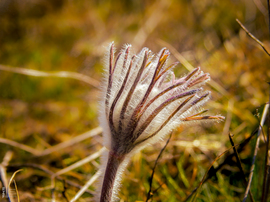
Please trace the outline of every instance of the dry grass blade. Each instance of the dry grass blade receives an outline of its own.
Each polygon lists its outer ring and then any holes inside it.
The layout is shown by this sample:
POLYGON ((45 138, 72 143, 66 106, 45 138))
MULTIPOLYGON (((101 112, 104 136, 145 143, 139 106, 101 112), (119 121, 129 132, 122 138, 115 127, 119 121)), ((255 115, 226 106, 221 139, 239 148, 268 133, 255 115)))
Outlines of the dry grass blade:
POLYGON ((70 201, 71 202, 73 202, 79 199, 79 198, 88 188, 90 186, 98 179, 102 172, 100 170, 96 172, 87 182, 79 191, 70 201))
POLYGON ((91 137, 93 137, 101 134, 102 132, 102 128, 100 127, 96 127, 98 128, 91 129, 91 130, 84 133, 73 138, 69 140, 58 144, 47 149, 46 149, 39 154, 39 156, 42 156, 47 155, 53 152, 58 151, 62 149, 70 146, 82 141, 91 137))
POLYGON ((264 6, 260 0, 253 0, 253 1, 256 6, 261 12, 264 16, 267 16, 267 10, 264 6))
POLYGON ((98 127, 94 129, 93 129, 75 137, 69 140, 58 144, 42 151, 38 150, 28 146, 8 139, 2 138, 0 138, 0 143, 7 144, 11 146, 16 147, 20 149, 28 152, 36 156, 44 156, 54 152, 70 146, 89 138, 100 134, 102 133, 102 128, 98 127))
POLYGON ((261 46, 268 56, 270 56, 270 54, 266 49, 263 43, 259 40, 252 34, 248 31, 246 27, 237 19, 236 20, 237 22, 247 34, 261 46))
MULTIPOLYGON (((44 172, 50 176, 54 176, 55 174, 55 173, 41 165, 36 164, 32 163, 28 163, 24 164, 11 164, 7 167, 14 168, 20 168, 25 167, 32 168, 40 170, 44 172)), ((56 176, 55 178, 59 180, 64 181, 71 186, 75 187, 79 189, 83 188, 82 187, 82 186, 72 181, 65 179, 60 176, 56 176)), ((93 195, 93 192, 89 190, 86 190, 86 192, 93 195)))
POLYGON ((0 165, 0 181, 2 182, 2 186, 5 187, 9 186, 8 185, 8 182, 6 174, 6 167, 11 159, 12 157, 13 152, 9 151, 5 154, 5 155, 1 164, 0 165))
POLYGON ((155 162, 154 167, 153 167, 151 176, 149 182, 149 190, 147 194, 147 197, 146 202, 147 202, 152 198, 153 194, 151 191, 152 187, 152 183, 155 171, 155 169, 157 165, 158 161, 161 156, 163 152, 167 146, 172 136, 172 133, 171 133, 167 141, 164 146, 161 150, 155 162))
MULTIPOLYGON (((22 171, 22 169, 15 171, 10 179, 8 186, 7 194, 8 194, 10 200, 13 198, 10 192, 10 186, 15 177, 18 172, 22 171)), ((19 200, 19 196, 17 188, 15 181, 14 182, 14 183, 16 191, 16 195, 18 198, 18 202, 19 200)))
POLYGON ((7 167, 10 160, 11 160, 12 156, 13 153, 10 151, 8 151, 5 155, 1 164, 0 165, 0 180, 2 183, 2 197, 8 197, 9 201, 13 202, 13 198, 9 196, 8 189, 9 191, 9 185, 7 177, 6 168, 7 167), (4 190, 5 190, 7 195, 5 196, 4 190))
POLYGON ((102 147, 100 150, 93 154, 73 164, 72 165, 65 168, 55 173, 55 176, 57 176, 65 173, 76 168, 78 168, 78 167, 83 165, 99 157, 106 149, 105 147, 102 147))
POLYGON ((99 87, 99 82, 96 80, 86 75, 75 72, 64 71, 52 72, 48 72, 30 69, 17 67, 11 67, 3 65, 0 65, 0 70, 16 73, 30 76, 41 77, 51 77, 66 78, 70 78, 85 82, 86 83, 97 88, 99 87))
POLYGON ((38 150, 30 147, 26 145, 22 144, 19 143, 8 139, 2 138, 0 138, 0 143, 6 144, 11 146, 16 147, 20 149, 28 152, 32 154, 37 156, 41 154, 41 151, 38 150))
POLYGON ((253 174, 255 166, 255 162, 257 155, 259 147, 260 139, 261 138, 259 138, 261 134, 262 128, 261 126, 263 126, 266 118, 267 113, 269 106, 269 104, 266 104, 263 111, 262 117, 260 122, 260 126, 258 131, 257 136, 256 144, 253 157, 252 164, 250 171, 248 182, 248 184, 244 195, 243 202, 245 202, 247 199, 248 194, 250 189, 253 176, 253 174))
POLYGON ((17 201, 20 202, 19 192, 18 191, 16 182, 14 180, 14 186, 16 191, 17 201))
POLYGON ((169 8, 170 4, 171 6, 172 1, 164 0, 160 1, 157 1, 153 6, 151 10, 153 12, 141 27, 134 38, 132 43, 136 48, 140 49, 145 42, 150 33, 154 30, 161 21, 163 16, 164 11, 169 8))

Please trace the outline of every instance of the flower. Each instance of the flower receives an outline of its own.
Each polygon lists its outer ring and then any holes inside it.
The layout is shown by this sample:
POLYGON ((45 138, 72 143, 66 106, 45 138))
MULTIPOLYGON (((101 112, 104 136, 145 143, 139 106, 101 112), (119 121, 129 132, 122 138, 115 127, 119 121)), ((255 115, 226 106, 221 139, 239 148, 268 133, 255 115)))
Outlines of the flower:
POLYGON ((109 149, 108 159, 104 160, 107 164, 100 201, 107 201, 114 200, 116 194, 114 190, 118 187, 119 175, 127 163, 131 155, 143 148, 149 144, 153 144, 178 127, 189 122, 193 122, 207 119, 222 120, 223 116, 201 116, 206 111, 201 108, 209 99, 210 95, 210 91, 204 91, 202 87, 210 78, 209 74, 203 72, 199 67, 180 79, 176 79, 172 70, 177 63, 166 65, 170 54, 169 49, 163 48, 156 56, 147 48, 143 48, 139 54, 135 55, 131 55, 131 45, 126 45, 115 58, 114 55, 114 43, 110 43, 109 50, 105 63, 106 70, 103 93, 100 108, 100 123, 103 129, 104 145, 109 149))

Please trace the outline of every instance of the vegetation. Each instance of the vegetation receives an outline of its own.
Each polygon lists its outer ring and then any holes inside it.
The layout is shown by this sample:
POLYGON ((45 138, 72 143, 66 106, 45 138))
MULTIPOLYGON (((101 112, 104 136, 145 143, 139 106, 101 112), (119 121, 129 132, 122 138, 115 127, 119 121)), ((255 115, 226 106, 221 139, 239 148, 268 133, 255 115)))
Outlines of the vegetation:
MULTIPOLYGON (((35 1, 4 0, 0 1, 0 45, 0 163, 2 196, 7 199, 5 180, 9 180, 16 171, 20 170, 14 177, 10 187, 19 192, 11 194, 21 201, 47 201, 53 199, 60 201, 70 201, 84 184, 97 173, 102 147, 101 132, 98 121, 99 84, 103 71, 103 55, 109 43, 114 41, 119 50, 121 46, 127 43, 131 43, 135 54, 145 45, 155 52, 166 46, 172 53, 171 62, 181 61, 174 71, 177 77, 186 74, 194 68, 200 66, 203 71, 210 73, 211 79, 206 88, 211 89, 212 97, 207 107, 211 113, 225 116, 227 120, 218 124, 201 124, 196 127, 179 128, 173 134, 168 144, 157 162, 160 150, 164 147, 166 140, 145 149, 134 157, 126 170, 120 194, 121 201, 146 201, 151 182, 151 201, 185 201, 205 177, 206 181, 189 200, 206 202, 211 201, 242 201, 244 196, 252 162, 260 121, 269 122, 269 118, 262 119, 263 111, 268 101, 268 84, 270 75, 269 56, 256 41, 249 36, 236 20, 237 19, 258 39, 262 42, 266 50, 270 51, 267 1, 254 0, 220 1, 207 0, 199 1, 170 0, 128 1, 118 1, 102 0, 98 1, 42 0, 35 1), (90 162, 64 173, 63 169, 91 155, 90 162), (233 141, 238 151, 245 177, 241 173, 229 136, 233 133, 233 141), (80 74, 64 74, 59 71, 66 71, 80 74), (151 177, 156 161, 157 163, 153 179, 151 177)), ((262 196, 266 147, 265 138, 261 138, 250 190, 255 201, 260 201, 262 196)), ((91 201, 94 193, 93 183, 78 201, 91 201)), ((263 125, 262 130, 265 137, 267 128, 263 125)), ((247 201, 252 201, 248 195, 247 201)))

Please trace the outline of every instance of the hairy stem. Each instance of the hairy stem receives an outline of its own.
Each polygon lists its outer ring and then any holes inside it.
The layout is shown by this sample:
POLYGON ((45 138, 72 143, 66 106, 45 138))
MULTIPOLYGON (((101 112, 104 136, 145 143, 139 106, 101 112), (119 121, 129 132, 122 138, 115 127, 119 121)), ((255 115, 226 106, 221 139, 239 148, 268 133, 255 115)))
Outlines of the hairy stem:
POLYGON ((114 185, 115 187, 115 182, 118 169, 120 165, 124 158, 124 156, 122 155, 120 156, 111 151, 109 153, 108 160, 107 164, 104 178, 102 188, 100 199, 100 202, 109 202, 112 200, 114 185))

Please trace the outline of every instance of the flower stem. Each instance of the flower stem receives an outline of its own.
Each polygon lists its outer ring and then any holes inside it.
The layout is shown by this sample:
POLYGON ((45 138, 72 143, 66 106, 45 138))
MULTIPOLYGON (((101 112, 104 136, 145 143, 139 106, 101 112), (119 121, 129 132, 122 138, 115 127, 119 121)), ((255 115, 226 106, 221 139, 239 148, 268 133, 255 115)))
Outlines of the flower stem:
POLYGON ((113 190, 115 185, 115 181, 118 169, 120 165, 124 158, 124 154, 120 156, 111 151, 110 151, 108 156, 108 160, 106 168, 105 175, 103 181, 102 189, 101 193, 100 202, 109 202, 112 200, 113 190))

